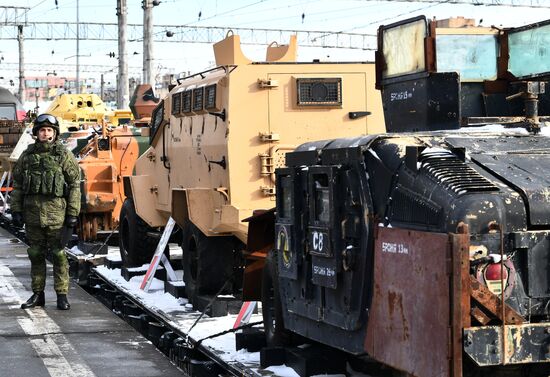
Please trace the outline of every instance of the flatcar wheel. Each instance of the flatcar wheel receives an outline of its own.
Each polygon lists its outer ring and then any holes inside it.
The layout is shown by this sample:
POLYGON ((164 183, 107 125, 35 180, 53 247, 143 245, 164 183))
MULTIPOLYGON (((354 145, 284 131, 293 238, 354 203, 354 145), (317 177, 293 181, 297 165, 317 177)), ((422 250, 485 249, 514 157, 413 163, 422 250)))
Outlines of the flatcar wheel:
POLYGON ((279 286, 276 272, 277 262, 275 251, 271 251, 266 258, 262 279, 262 311, 265 335, 268 346, 279 346, 290 345, 292 341, 291 333, 284 328, 283 311, 280 297, 279 286))

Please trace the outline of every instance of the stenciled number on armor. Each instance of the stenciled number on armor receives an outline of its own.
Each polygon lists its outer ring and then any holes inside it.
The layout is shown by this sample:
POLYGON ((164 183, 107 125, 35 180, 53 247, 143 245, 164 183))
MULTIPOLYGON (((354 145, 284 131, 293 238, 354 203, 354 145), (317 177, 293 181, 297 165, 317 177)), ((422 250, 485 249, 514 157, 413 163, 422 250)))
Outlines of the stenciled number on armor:
POLYGON ((331 243, 329 234, 327 230, 323 229, 310 229, 308 237, 308 244, 309 252, 315 255, 323 256, 328 257, 332 255, 331 248, 331 243))
POLYGON ((323 252, 324 246, 324 234, 321 232, 314 231, 312 237, 313 250, 317 252, 323 252))

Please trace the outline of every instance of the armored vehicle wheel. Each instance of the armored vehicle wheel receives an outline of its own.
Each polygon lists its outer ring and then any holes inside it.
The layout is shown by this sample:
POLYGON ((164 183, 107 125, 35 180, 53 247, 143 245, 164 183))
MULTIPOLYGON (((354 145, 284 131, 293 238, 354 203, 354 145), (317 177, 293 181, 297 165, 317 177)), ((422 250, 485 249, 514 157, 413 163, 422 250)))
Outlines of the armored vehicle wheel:
MULTIPOLYGON (((197 294, 215 294, 222 288, 227 281, 232 279, 234 258, 234 243, 232 237, 226 237, 222 236, 210 237, 205 236, 194 224, 189 222, 184 226, 182 247, 183 253, 183 266, 184 274, 183 278, 186 285, 186 293, 192 303, 197 294)), ((230 280, 223 293, 231 293, 232 285, 230 280)))
POLYGON ((275 252, 271 251, 266 258, 262 279, 262 313, 267 346, 283 346, 292 344, 292 334, 284 328, 283 312, 282 305, 280 298, 279 285, 276 272, 277 266, 277 260, 275 252))
POLYGON ((120 214, 119 233, 119 246, 122 262, 125 267, 133 267, 140 266, 145 263, 149 263, 155 250, 155 243, 147 237, 147 231, 151 229, 136 213, 134 205, 133 199, 127 198, 123 204, 120 214))

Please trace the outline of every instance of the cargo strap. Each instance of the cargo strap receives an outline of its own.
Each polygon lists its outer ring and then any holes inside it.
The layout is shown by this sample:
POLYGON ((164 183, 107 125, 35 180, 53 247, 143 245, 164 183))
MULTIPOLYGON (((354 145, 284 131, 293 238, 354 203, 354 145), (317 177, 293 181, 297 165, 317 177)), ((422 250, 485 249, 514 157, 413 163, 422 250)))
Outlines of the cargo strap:
POLYGON ((261 321, 256 321, 258 322, 253 322, 242 325, 236 328, 233 328, 214 334, 196 341, 194 346, 197 347, 205 340, 217 337, 229 333, 236 332, 243 329, 252 327, 264 323, 261 321))

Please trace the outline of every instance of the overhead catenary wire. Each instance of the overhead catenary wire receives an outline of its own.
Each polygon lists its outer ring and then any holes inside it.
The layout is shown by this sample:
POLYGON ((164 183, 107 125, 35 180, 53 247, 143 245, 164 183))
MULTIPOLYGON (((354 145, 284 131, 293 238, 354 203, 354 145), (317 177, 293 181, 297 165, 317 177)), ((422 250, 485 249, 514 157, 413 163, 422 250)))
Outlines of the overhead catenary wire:
POLYGON ((250 4, 239 7, 226 11, 225 12, 217 13, 211 16, 202 18, 196 21, 189 22, 184 24, 183 26, 186 26, 191 25, 200 21, 204 21, 217 17, 224 15, 230 14, 233 12, 253 6, 267 1, 269 0, 260 0, 250 4))
POLYGON ((337 32, 328 32, 320 37, 326 37, 335 34, 340 34, 348 32, 354 30, 364 28, 370 26, 379 24, 383 22, 407 15, 410 15, 411 13, 420 11, 434 7, 448 2, 450 0, 445 0, 436 4, 432 4, 427 6, 421 7, 414 10, 408 10, 400 14, 390 16, 380 19, 375 20, 363 25, 354 27, 349 29, 342 30, 337 32))
POLYGON ((550 9, 550 2, 547 0, 354 0, 364 2, 375 1, 392 2, 425 3, 436 3, 441 4, 445 3, 450 4, 456 4, 480 6, 501 6, 516 7, 539 8, 546 8, 550 9))
MULTIPOLYGON (((323 31, 287 29, 250 28, 206 26, 157 25, 154 28, 155 42, 214 43, 224 38, 229 29, 242 36, 248 36, 242 44, 268 45, 274 40, 296 34, 299 38, 298 44, 302 47, 315 47, 353 49, 372 50, 375 46, 373 45, 375 34, 360 33, 333 32, 328 34, 323 31), (165 31, 170 29, 177 31, 171 35, 177 38, 167 37, 165 31), (325 35, 336 35, 335 40, 323 39, 325 35)), ((26 40, 72 40, 76 38, 74 22, 31 22, 24 31, 26 40)), ((115 23, 86 23, 80 22, 82 34, 81 40, 118 41, 118 36, 115 23)), ((139 42, 143 40, 141 32, 142 24, 128 24, 128 42, 139 42)), ((0 40, 17 39, 12 30, 0 24, 0 40)))
MULTIPOLYGON (((250 30, 242 31, 241 38, 243 45, 265 45, 275 41, 286 41, 288 34, 271 34, 263 40, 265 31, 256 29, 255 26, 269 27, 271 21, 274 28, 287 26, 288 31, 296 27, 301 35, 298 40, 301 57, 315 54, 324 56, 324 51, 315 51, 317 47, 332 48, 330 39, 340 44, 337 48, 344 50, 349 48, 345 44, 345 39, 356 38, 355 34, 368 35, 368 43, 359 42, 355 51, 349 51, 354 60, 365 59, 358 55, 360 50, 374 50, 376 46, 374 40, 374 25, 388 22, 444 4, 464 4, 463 8, 448 6, 444 9, 464 9, 476 12, 481 8, 515 6, 550 8, 550 1, 524 0, 349 0, 336 2, 319 0, 247 0, 236 2, 219 2, 200 0, 164 0, 158 9, 180 15, 178 19, 184 18, 182 24, 197 25, 195 29, 185 30, 180 23, 175 31, 175 35, 171 40, 165 36, 167 30, 156 29, 155 42, 200 43, 210 44, 218 41, 224 37, 228 28, 219 26, 217 31, 202 25, 215 24, 251 25, 250 30), (298 29, 314 25, 323 24, 322 33, 314 35, 298 29), (300 16, 304 12, 306 16, 305 23, 301 25, 300 16), (277 11, 282 11, 288 15, 282 19, 277 11), (199 21, 196 17, 199 11, 203 12, 199 21), (341 22, 349 17, 354 20, 349 22, 341 22), (323 39, 329 43, 323 44, 323 39), (375 17, 379 18, 371 21, 375 17)), ((67 18, 62 12, 75 7, 76 0, 59 0, 59 12, 51 9, 51 13, 44 15, 47 8, 53 8, 54 0, 27 0, 25 5, 32 7, 32 21, 47 18, 52 29, 59 28, 54 24, 67 18)), ((90 51, 95 58, 103 58, 109 51, 110 41, 98 37, 96 42, 85 44, 84 51, 90 51)), ((99 0, 82 7, 98 8, 98 15, 110 6, 107 0, 99 0)), ((64 54, 63 43, 55 42, 55 59, 64 54)), ((141 26, 135 26, 135 37, 130 43, 141 42, 141 26)), ((206 47, 190 49, 204 60, 206 47)), ((327 57, 343 60, 341 52, 326 52, 327 57)), ((6 38, 7 27, 1 31, 0 38, 6 38)), ((84 28, 81 34, 89 35, 93 30, 84 28)), ((158 60, 169 60, 159 52, 158 60)), ((27 38, 30 46, 36 44, 32 38, 27 38)), ((69 24, 66 31, 70 32, 75 28, 69 24)), ((140 54, 139 47, 130 47, 140 54)), ((115 40, 118 33, 114 32, 111 37, 115 40)), ((44 39, 48 39, 45 35, 45 26, 42 31, 44 39)), ((176 67, 167 67, 171 69, 180 69, 181 64, 176 67)), ((64 35, 57 39, 52 40, 66 40, 64 35)), ((247 51, 261 51, 247 47, 247 51)), ((30 54, 38 54, 39 47, 30 54)), ((106 23, 110 20, 106 17, 101 20, 106 23)), ((188 65, 193 65, 193 59, 189 59, 188 65)), ((462 14, 471 18, 478 16, 462 14)))

